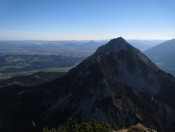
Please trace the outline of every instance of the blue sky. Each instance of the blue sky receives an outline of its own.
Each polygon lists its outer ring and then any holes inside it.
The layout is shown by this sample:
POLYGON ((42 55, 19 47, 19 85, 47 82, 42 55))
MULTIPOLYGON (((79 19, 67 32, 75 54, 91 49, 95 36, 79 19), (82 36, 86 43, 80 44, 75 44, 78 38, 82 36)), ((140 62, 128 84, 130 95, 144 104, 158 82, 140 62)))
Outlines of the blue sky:
POLYGON ((127 39, 170 39, 175 38, 175 0, 0 0, 0 40, 91 40, 108 39, 121 36, 127 39))

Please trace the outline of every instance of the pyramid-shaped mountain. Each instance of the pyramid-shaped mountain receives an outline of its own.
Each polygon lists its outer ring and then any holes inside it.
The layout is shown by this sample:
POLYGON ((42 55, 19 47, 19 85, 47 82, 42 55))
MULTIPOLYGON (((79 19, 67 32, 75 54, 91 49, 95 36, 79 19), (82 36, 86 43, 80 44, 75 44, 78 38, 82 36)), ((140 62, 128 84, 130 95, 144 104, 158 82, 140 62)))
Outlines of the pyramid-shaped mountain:
MULTIPOLYGON (((106 121, 111 124, 115 124, 127 126, 134 124, 141 123, 148 127, 155 128, 161 131, 167 130, 170 131, 174 131, 175 115, 175 105, 173 101, 175 92, 175 80, 171 75, 166 73, 161 70, 153 63, 141 52, 132 46, 122 38, 113 39, 106 44, 98 48, 94 54, 90 56, 70 71, 63 77, 36 87, 24 87, 12 86, 0 90, 3 101, 0 101, 1 106, 7 108, 0 111, 4 121, 12 124, 11 128, 16 128, 16 130, 20 129, 20 124, 29 124, 29 122, 34 120, 40 127, 47 126, 53 127, 72 119, 72 120, 76 119, 88 121, 95 119, 99 121, 106 121), (14 118, 20 118, 19 122, 13 123, 14 118), (7 92, 7 88, 11 92, 7 92), (7 94, 4 98, 3 94, 7 94), (15 112, 11 110, 15 108, 15 112)), ((24 129, 29 127, 31 125, 24 125, 24 129)))

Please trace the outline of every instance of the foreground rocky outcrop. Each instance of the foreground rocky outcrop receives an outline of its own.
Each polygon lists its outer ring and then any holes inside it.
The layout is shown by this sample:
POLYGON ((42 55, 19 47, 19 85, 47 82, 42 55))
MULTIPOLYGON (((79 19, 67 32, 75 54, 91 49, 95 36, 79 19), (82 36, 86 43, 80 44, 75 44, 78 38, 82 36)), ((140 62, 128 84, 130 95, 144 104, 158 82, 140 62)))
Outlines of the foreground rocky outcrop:
POLYGON ((148 128, 147 128, 141 124, 137 124, 135 125, 134 125, 130 127, 127 129, 121 129, 113 132, 158 132, 152 129, 148 128))

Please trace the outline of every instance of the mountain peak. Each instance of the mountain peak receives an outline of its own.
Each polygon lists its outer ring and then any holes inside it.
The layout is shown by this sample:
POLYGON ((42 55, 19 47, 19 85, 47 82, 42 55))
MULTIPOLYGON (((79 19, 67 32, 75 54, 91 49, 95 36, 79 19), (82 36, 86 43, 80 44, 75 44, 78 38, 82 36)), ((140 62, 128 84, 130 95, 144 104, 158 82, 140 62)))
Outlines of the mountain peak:
POLYGON ((120 37, 112 39, 108 42, 111 43, 125 43, 126 41, 124 38, 120 37))
POLYGON ((121 37, 117 38, 115 38, 111 40, 105 45, 102 46, 97 49, 96 53, 99 54, 106 54, 113 53, 123 50, 132 48, 132 47, 126 40, 121 37))

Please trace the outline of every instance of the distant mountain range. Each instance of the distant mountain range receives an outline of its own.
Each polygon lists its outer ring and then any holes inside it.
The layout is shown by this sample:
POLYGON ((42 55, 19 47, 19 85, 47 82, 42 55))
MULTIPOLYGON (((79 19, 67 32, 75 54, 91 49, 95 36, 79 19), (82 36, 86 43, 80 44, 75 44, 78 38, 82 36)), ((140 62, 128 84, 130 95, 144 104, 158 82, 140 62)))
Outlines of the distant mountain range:
POLYGON ((148 57, 162 69, 165 70, 165 71, 170 73, 175 76, 175 60, 174 62, 175 58, 175 39, 167 41, 166 41, 156 46, 149 49, 144 52, 148 57))
POLYGON ((157 45, 163 42, 163 40, 127 40, 131 45, 137 48, 142 51, 144 51, 157 45))
POLYGON ((174 104, 175 96, 175 78, 161 70, 140 51, 129 44, 127 41, 120 37, 109 41, 108 43, 99 47, 96 52, 83 61, 70 71, 64 76, 49 82, 36 86, 18 86, 16 85, 0 88, 0 132, 29 132, 33 126, 33 122, 41 129, 45 126, 52 127, 56 127, 63 123, 67 122, 69 120, 82 120, 89 121, 94 119, 98 121, 105 121, 111 124, 119 124, 124 126, 128 126, 140 123, 147 127, 155 129, 164 132, 166 131, 171 132, 175 132, 175 102, 174 104))
MULTIPOLYGON (((69 70, 74 66, 80 62, 86 57, 94 53, 97 48, 102 45, 106 43, 107 43, 107 39, 102 41, 0 41, 0 79, 10 78, 11 77, 16 75, 29 74, 40 71, 56 71, 60 72, 63 71, 65 72, 69 70)), ((130 43, 136 47, 143 51, 151 46, 153 46, 160 41, 158 41, 130 40, 129 41, 130 43)))
MULTIPOLYGON (((54 55, 71 56, 86 57, 94 53, 98 47, 106 43, 107 43, 108 40, 103 40, 99 41, 0 41, 0 56, 7 55, 19 55, 23 54, 28 55, 32 55, 36 54, 41 55, 54 55)), ((144 50, 154 46, 159 43, 163 41, 159 40, 128 40, 133 46, 143 51, 144 50)))
MULTIPOLYGON (((106 41, 108 40, 94 41, 36 41, 38 40, 32 41, 23 40, 19 41, 0 41, 0 79, 3 79, 12 77, 12 76, 25 74, 32 73, 40 71, 56 71, 60 72, 63 71, 65 72, 69 70, 74 66, 80 62, 86 57, 94 53, 98 47, 108 42, 106 41)), ((145 40, 129 40, 133 46, 143 51, 144 50, 151 47, 152 46, 156 45, 160 41, 150 40, 151 41, 145 40)))
POLYGON ((94 52, 95 52, 96 48, 105 43, 107 41, 0 41, 0 54, 1 56, 6 55, 19 55, 23 54, 28 55, 32 55, 36 54, 41 55, 60 55, 65 56, 82 57, 86 57, 90 55, 94 52))

